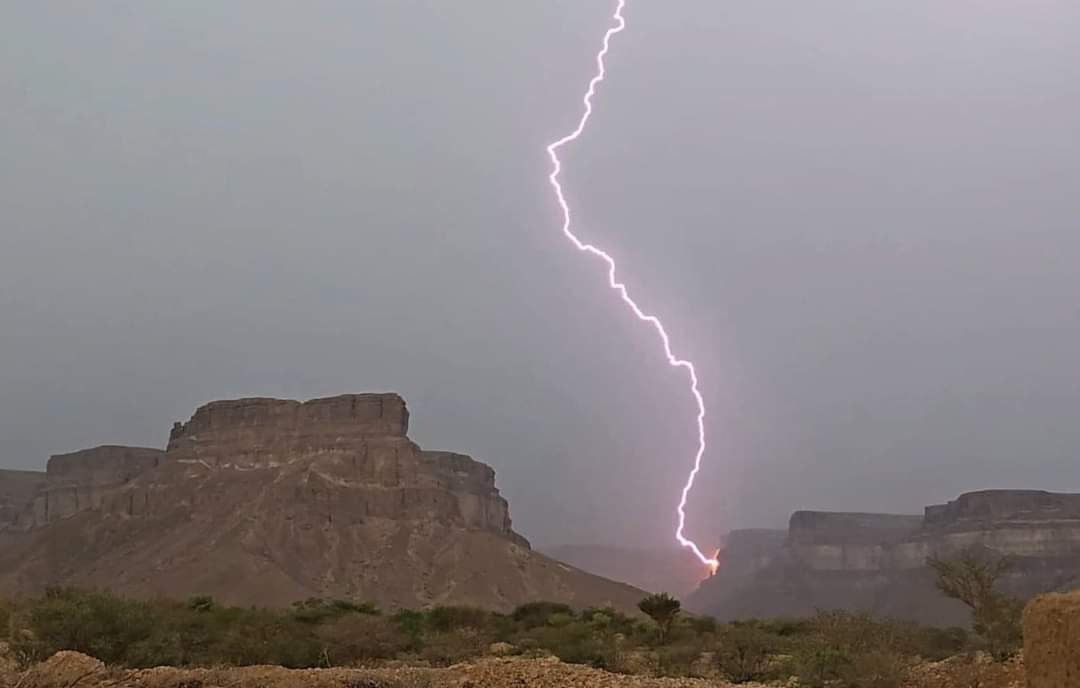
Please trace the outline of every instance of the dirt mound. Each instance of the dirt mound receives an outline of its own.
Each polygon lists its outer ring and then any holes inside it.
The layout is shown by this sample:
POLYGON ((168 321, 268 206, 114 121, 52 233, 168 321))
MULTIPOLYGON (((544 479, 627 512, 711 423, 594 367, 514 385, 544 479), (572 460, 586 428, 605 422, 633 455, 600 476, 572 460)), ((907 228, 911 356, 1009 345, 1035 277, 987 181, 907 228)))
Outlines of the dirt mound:
POLYGON ((1026 688, 1023 658, 1018 658, 1006 663, 994 662, 989 655, 981 654, 974 656, 964 656, 951 658, 940 662, 928 663, 913 667, 910 679, 904 688, 1018 688, 1026 688))
POLYGON ((73 688, 99 684, 108 676, 108 671, 101 661, 78 652, 62 651, 57 653, 44 662, 33 667, 20 679, 21 688, 73 688))
POLYGON ((291 670, 278 666, 253 666, 249 667, 213 669, 179 669, 166 667, 126 672, 120 679, 117 685, 124 688, 211 688, 215 687, 246 688, 425 688, 435 685, 432 681, 432 670, 420 669, 365 670, 340 668, 291 670))
POLYGON ((1028 684, 1030 688, 1073 688, 1080 685, 1080 592, 1046 595, 1037 598, 1027 605, 1023 618, 1026 657, 1028 666, 1028 684))
MULTIPOLYGON (((490 659, 443 669, 410 668, 358 669, 339 668, 292 670, 276 666, 205 669, 181 669, 166 667, 132 671, 107 670, 103 664, 87 656, 71 652, 62 652, 13 681, 7 680, 0 684, 22 688, 366 688, 570 688, 728 688, 731 684, 697 679, 649 678, 613 674, 582 666, 565 664, 555 659, 490 659)), ((759 684, 742 684, 743 688, 761 688, 759 684)))
MULTIPOLYGON (((447 671, 453 681, 444 685, 462 688, 507 688, 513 686, 536 688, 724 688, 730 684, 710 680, 679 678, 650 678, 615 674, 579 665, 565 664, 554 658, 542 659, 491 659, 472 664, 455 666, 447 671)), ((753 688, 761 685, 745 683, 742 688, 753 688)))

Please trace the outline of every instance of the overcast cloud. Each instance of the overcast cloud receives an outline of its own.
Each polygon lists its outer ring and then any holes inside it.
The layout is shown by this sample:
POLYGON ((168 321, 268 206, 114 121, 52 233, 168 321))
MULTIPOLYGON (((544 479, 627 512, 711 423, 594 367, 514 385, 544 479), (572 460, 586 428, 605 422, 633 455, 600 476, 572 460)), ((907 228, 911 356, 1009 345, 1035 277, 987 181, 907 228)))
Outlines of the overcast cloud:
MULTIPOLYGON (((617 306, 599 266, 564 244, 546 180, 545 143, 571 128, 612 3, 605 0, 104 2, 7 2, 0 12, 0 467, 43 468, 47 455, 105 443, 164 445, 170 425, 207 400, 255 395, 300 398, 360 391, 399 390, 413 409, 413 437, 425 447, 463 451, 494 466, 520 531, 538 542, 667 543, 676 499, 693 451, 693 407, 683 378, 663 365, 655 338, 617 306)), ((782 525, 793 508, 917 511, 967 490, 1002 486, 1080 491, 1080 39, 1080 4, 1063 0, 838 0, 792 1, 630 0, 591 131, 567 153, 565 181, 584 236, 611 250, 642 303, 666 317, 678 351, 697 361, 710 408, 712 446, 691 504, 691 533, 706 542, 731 527, 782 525)))

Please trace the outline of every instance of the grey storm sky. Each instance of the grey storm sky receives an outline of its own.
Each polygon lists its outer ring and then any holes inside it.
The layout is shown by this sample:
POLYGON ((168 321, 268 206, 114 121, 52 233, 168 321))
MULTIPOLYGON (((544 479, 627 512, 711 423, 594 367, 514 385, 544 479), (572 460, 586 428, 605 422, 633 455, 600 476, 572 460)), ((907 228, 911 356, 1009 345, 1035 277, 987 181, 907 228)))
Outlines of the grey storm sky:
MULTIPOLYGON (((248 396, 304 398, 356 391, 399 390, 413 409, 413 437, 427 448, 463 451, 494 466, 520 531, 538 542, 666 543, 693 448, 693 406, 682 376, 664 366, 655 337, 617 305, 599 264, 571 250, 559 234, 543 145, 572 128, 613 3, 606 0, 287 2, 7 2, 0 13, 0 467, 43 468, 47 455, 105 443, 164 445, 170 425, 207 400, 248 396)), ((592 127, 565 155, 565 181, 583 236, 612 251, 641 303, 665 317, 678 352, 697 361, 709 407, 710 450, 690 506, 690 533, 707 543, 731 527, 782 525, 795 508, 915 512, 968 490, 995 487, 1080 490, 1080 7, 1073 0, 827 0, 811 1, 629 0, 627 31, 616 39, 592 127)))

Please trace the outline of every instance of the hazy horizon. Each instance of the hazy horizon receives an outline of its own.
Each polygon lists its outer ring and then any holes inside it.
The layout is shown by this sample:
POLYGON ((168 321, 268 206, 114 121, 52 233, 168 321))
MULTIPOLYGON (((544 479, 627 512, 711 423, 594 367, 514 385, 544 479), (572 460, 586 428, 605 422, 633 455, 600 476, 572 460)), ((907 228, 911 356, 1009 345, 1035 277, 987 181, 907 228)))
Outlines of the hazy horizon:
MULTIPOLYGON (((152 3, 114 0, 93 4, 11 3, 0 8, 7 38, 0 47, 0 201, 6 212, 0 252, 0 468, 43 468, 48 455, 104 444, 164 446, 170 427, 209 400, 256 395, 302 399, 352 392, 397 391, 411 406, 413 439, 425 448, 461 451, 494 467, 518 530, 539 544, 670 545, 677 497, 692 458, 694 409, 682 376, 665 365, 653 333, 629 317, 605 286, 603 270, 562 239, 543 146, 572 129, 613 2, 476 3, 152 3)), ((689 533, 706 544, 733 527, 783 527, 795 508, 910 513, 978 488, 1080 490, 1080 269, 1080 137, 1080 5, 1059 0, 872 3, 838 0, 810 4, 629 1, 627 31, 615 39, 591 129, 565 152, 564 182, 582 235, 615 254, 636 297, 668 323, 675 350, 697 363, 709 409, 710 450, 689 506, 689 533)))

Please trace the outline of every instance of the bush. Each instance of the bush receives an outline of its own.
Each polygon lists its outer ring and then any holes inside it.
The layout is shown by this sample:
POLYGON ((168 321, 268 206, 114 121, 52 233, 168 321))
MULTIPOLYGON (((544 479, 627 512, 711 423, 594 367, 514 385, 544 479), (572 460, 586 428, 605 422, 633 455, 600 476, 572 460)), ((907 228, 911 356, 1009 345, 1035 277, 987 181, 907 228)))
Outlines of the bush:
POLYGON ((696 664, 701 659, 703 652, 703 647, 700 641, 673 642, 657 650, 657 661, 658 673, 663 676, 675 677, 692 675, 696 664))
POLYGON ((491 612, 479 608, 462 606, 440 606, 432 609, 426 613, 426 626, 432 630, 439 632, 447 632, 452 630, 469 628, 476 629, 482 629, 493 623, 495 615, 491 612))
POLYGON ((306 623, 317 624, 334 620, 349 614, 379 615, 379 610, 373 604, 365 603, 357 603, 346 600, 326 600, 319 598, 310 598, 305 601, 294 603, 292 609, 293 616, 298 620, 306 623))
POLYGON ((848 672, 852 661, 850 654, 842 649, 822 644, 812 644, 794 654, 794 671, 800 682, 809 688, 823 688, 828 685, 832 685, 848 672))
POLYGON ((487 641, 476 628, 465 627, 443 632, 439 632, 426 637, 420 655, 425 659, 438 666, 447 666, 467 661, 483 655, 488 645, 487 641))
POLYGON ((881 649, 866 652, 855 656, 842 673, 842 685, 846 688, 902 688, 908 677, 911 662, 897 652, 881 649))
POLYGON ((349 665, 393 658, 416 647, 417 642, 393 619, 367 614, 350 614, 336 619, 318 629, 317 634, 322 643, 328 663, 335 665, 349 665))
POLYGON ((326 663, 322 644, 314 637, 306 623, 269 610, 250 610, 243 622, 229 625, 218 646, 214 648, 214 654, 226 663, 240 666, 262 664, 277 664, 290 668, 312 667, 326 663))
POLYGON ((713 657, 716 668, 726 678, 735 683, 764 680, 768 678, 772 655, 776 649, 776 640, 772 635, 755 626, 747 624, 740 624, 727 627, 720 633, 713 657))
POLYGON ((573 615, 573 610, 568 605, 548 602, 534 602, 522 605, 516 608, 511 615, 512 620, 526 629, 533 628, 546 625, 550 617, 557 614, 573 615))
POLYGON ((545 650, 565 662, 605 667, 612 663, 615 639, 613 634, 595 628, 587 622, 579 621, 572 621, 556 625, 551 625, 530 630, 522 639, 524 646, 545 650))
POLYGON ((720 624, 706 617, 680 617, 678 601, 660 594, 641 601, 654 620, 630 616, 606 607, 577 613, 566 605, 539 602, 521 606, 508 616, 470 607, 443 606, 426 611, 403 610, 384 617, 373 606, 346 600, 309 599, 280 610, 223 606, 205 595, 182 601, 135 601, 96 591, 53 589, 38 598, 0 604, 0 624, 19 660, 41 660, 65 648, 91 654, 111 664, 133 667, 274 664, 292 667, 354 664, 420 657, 438 666, 462 662, 487 654, 493 643, 508 643, 524 652, 551 653, 566 662, 585 664, 617 672, 684 676, 702 672, 704 657, 712 655, 712 668, 734 682, 763 681, 797 675, 803 687, 894 688, 916 656, 937 659, 964 649, 967 637, 961 629, 931 629, 845 612, 826 612, 806 620, 773 620, 720 624))
POLYGON ((30 607, 21 623, 30 633, 13 639, 13 649, 25 661, 40 661, 60 650, 72 650, 93 656, 107 663, 124 663, 129 648, 151 635, 158 623, 152 607, 147 603, 121 599, 104 592, 85 592, 72 589, 53 588, 47 591, 44 597, 30 607))

